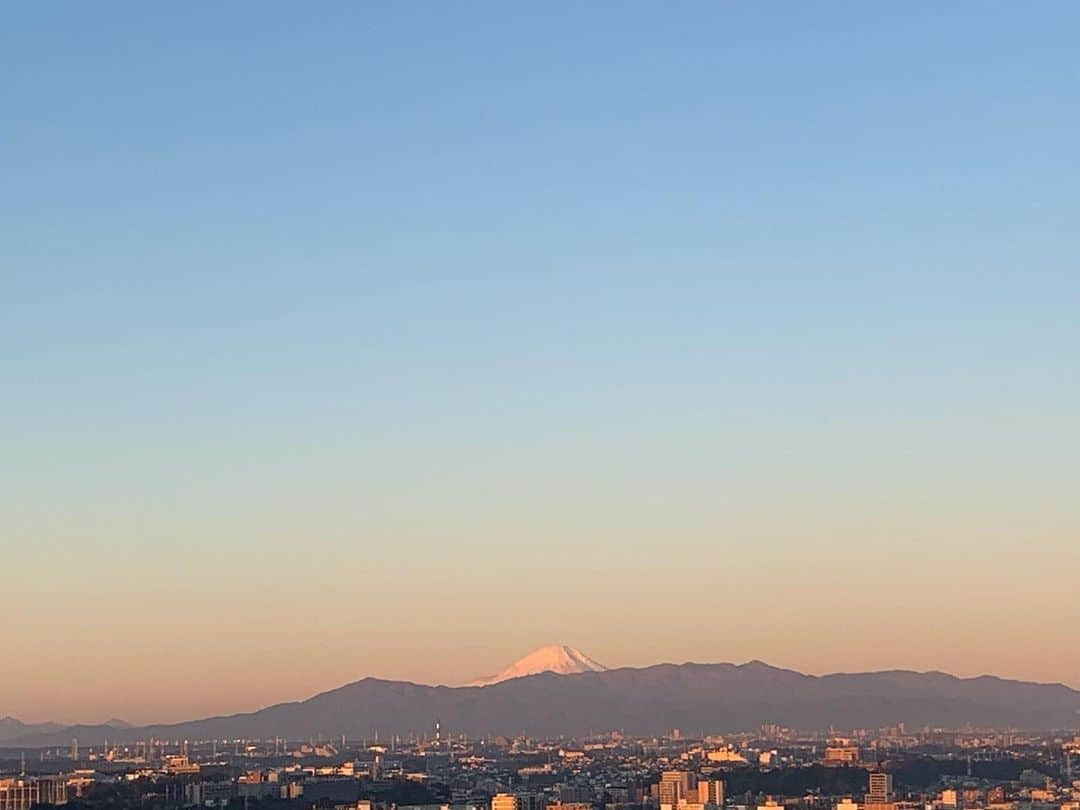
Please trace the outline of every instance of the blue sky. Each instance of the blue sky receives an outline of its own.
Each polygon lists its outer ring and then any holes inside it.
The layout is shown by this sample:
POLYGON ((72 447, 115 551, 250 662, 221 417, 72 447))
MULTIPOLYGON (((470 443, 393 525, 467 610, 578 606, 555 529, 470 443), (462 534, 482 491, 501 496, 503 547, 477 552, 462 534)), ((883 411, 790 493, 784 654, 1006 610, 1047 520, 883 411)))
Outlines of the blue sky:
POLYGON ((23 654, 28 670, 0 676, 16 715, 147 719, 260 705, 369 673, 451 683, 493 670, 538 644, 567 641, 609 664, 760 658, 812 671, 906 665, 1080 682, 1080 659, 1041 661, 1075 605, 1064 598, 1077 557, 1080 253, 1080 67, 1076 3, 756 3, 656 4, 343 4, 25 5, 6 8, 0 30, 0 375, 4 560, 52 574, 19 582, 0 597, 3 612, 49 638, 82 639, 70 612, 88 604, 115 617, 139 603, 134 638, 185 610, 192 628, 165 642, 90 634, 101 654, 72 689, 68 661, 23 654), (165 679, 154 693, 139 666, 185 669, 170 658, 199 650, 224 609, 245 659, 270 666, 277 651, 268 626, 298 631, 297 657, 254 693, 238 671, 213 704, 165 679), (359 622, 352 654, 319 658, 333 631, 313 628, 298 603, 334 616, 399 603, 406 583, 411 607, 394 611, 394 633, 359 622), (840 597, 866 608, 877 597, 864 572, 885 567, 903 590, 905 607, 834 637, 822 624, 840 597), (511 620, 470 621, 504 598, 529 607, 511 620), (656 582, 687 582, 672 617, 656 582), (715 635, 714 611, 732 611, 748 619, 715 635), (934 604, 954 622, 927 639, 934 604), (117 706, 116 659, 134 680, 117 706), (812 602, 799 615, 761 591, 812 602), (645 593, 657 606, 628 627, 645 593), (462 637, 476 644, 471 657, 451 655, 462 637), (451 594, 458 610, 431 612, 451 594))

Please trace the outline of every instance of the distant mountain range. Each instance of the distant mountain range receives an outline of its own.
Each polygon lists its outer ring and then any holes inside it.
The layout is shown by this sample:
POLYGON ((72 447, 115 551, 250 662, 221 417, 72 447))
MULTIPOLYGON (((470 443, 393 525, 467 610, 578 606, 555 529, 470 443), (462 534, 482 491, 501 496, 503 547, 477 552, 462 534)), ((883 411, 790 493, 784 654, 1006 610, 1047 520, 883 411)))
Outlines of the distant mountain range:
POLYGON ((11 716, 0 717, 0 744, 10 741, 38 734, 48 734, 60 731, 66 727, 62 724, 50 722, 35 724, 27 724, 11 716))
MULTIPOLYGON (((66 745, 76 736, 82 746, 145 739, 182 740, 286 737, 300 740, 312 736, 366 738, 430 731, 438 718, 444 734, 557 736, 617 729, 633 734, 660 734, 679 727, 687 734, 749 730, 768 722, 805 729, 875 727, 906 723, 909 728, 973 726, 1022 729, 1063 729, 1080 727, 1080 692, 1059 684, 1039 684, 991 677, 961 678, 938 672, 891 671, 811 676, 754 661, 744 664, 664 664, 642 668, 585 669, 596 663, 572 649, 564 654, 582 670, 564 674, 545 670, 481 686, 446 687, 367 678, 301 701, 275 705, 255 712, 166 725, 28 726, 10 718, 0 721, 0 745, 66 745)), ((562 655, 545 651, 521 671, 552 661, 564 666, 562 655)))
MULTIPOLYGON (((0 717, 0 747, 12 741, 18 741, 56 734, 65 733, 74 726, 54 722, 47 722, 32 724, 28 724, 10 716, 0 717)), ((116 719, 111 719, 98 726, 90 726, 90 728, 127 729, 133 727, 129 723, 116 719)))

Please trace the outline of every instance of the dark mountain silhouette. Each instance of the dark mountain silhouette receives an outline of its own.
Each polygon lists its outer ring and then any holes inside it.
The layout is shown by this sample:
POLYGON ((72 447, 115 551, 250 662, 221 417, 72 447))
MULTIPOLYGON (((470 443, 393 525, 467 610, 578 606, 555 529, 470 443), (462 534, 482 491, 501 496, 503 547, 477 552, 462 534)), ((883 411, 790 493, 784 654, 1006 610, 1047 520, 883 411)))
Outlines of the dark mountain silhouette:
POLYGON ((78 736, 81 745, 154 737, 167 740, 334 736, 346 734, 353 738, 430 731, 438 718, 445 733, 479 735, 521 733, 543 736, 583 734, 591 730, 621 729, 632 734, 654 734, 681 727, 686 733, 749 730, 769 722, 798 728, 875 727, 905 723, 912 728, 973 726, 1024 729, 1072 728, 1080 724, 1080 692, 1059 684, 1038 684, 990 677, 960 678, 937 672, 892 671, 811 676, 754 661, 746 664, 673 664, 561 675, 548 672, 481 687, 435 687, 369 677, 299 702, 278 704, 252 713, 208 718, 184 723, 124 728, 113 726, 72 726, 56 732, 24 734, 17 742, 40 745, 63 744, 78 736))
POLYGON ((49 722, 34 724, 28 724, 10 716, 0 717, 0 744, 13 740, 36 734, 49 734, 65 728, 62 724, 49 722))

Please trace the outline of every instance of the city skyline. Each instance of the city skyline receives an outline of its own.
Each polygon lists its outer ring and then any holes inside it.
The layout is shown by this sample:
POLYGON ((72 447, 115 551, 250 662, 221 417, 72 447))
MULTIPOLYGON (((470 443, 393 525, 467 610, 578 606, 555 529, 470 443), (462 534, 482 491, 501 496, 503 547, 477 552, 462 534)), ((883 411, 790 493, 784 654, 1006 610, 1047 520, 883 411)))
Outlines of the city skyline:
POLYGON ((7 629, 0 654, 0 712, 32 721, 176 721, 300 699, 368 676, 455 685, 491 675, 540 644, 570 644, 609 667, 757 659, 810 674, 905 668, 1079 685, 1080 445, 1080 89, 1076 42, 1080 3, 928 3, 600 3, 522 8, 491 2, 446 5, 193 3, 164 8, 120 0, 104 5, 12 3, 0 28, 0 178, 0 613, 7 629))

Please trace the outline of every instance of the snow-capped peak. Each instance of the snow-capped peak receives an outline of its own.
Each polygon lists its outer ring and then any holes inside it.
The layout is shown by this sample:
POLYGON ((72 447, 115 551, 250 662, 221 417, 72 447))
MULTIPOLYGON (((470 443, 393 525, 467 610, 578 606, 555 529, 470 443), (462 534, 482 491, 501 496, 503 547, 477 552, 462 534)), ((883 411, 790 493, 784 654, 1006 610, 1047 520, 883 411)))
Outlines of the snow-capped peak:
POLYGON ((547 672, 558 674, 572 674, 586 672, 605 671, 607 668, 572 647, 560 645, 549 645, 540 648, 527 655, 494 676, 477 679, 467 686, 487 686, 511 679, 547 672))

